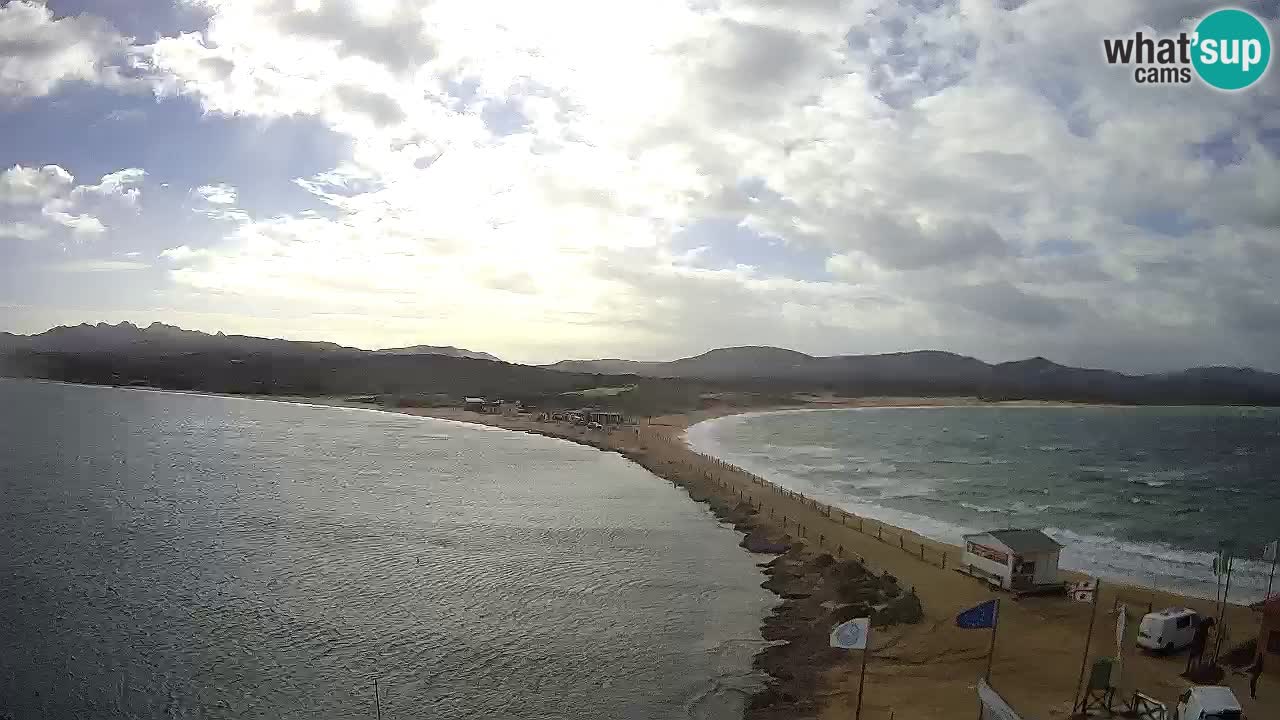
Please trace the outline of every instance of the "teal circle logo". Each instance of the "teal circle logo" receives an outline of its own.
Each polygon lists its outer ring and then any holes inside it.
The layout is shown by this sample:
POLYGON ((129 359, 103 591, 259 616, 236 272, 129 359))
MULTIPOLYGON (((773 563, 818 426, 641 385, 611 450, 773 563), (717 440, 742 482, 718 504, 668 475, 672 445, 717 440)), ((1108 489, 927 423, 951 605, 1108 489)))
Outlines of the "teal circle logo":
POLYGON ((1252 85, 1265 73, 1271 55, 1271 42, 1269 34, 1263 23, 1249 12, 1237 9, 1222 9, 1205 16, 1196 27, 1192 62, 1199 76, 1211 86, 1223 90, 1239 90, 1252 85))

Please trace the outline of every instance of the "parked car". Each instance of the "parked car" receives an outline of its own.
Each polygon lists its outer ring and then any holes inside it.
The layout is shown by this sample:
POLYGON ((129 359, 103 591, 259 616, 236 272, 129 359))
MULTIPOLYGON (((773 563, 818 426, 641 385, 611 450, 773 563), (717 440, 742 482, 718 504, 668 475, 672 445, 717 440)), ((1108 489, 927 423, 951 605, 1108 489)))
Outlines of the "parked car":
POLYGON ((1164 652, 1172 652, 1190 646, 1202 618, 1194 611, 1184 607, 1173 607, 1146 614, 1141 620, 1137 640, 1137 646, 1150 650, 1164 652))
POLYGON ((1186 689, 1179 697, 1173 720, 1244 720, 1240 703, 1230 688, 1222 686, 1197 686, 1186 689))
POLYGON ((604 426, 600 423, 594 421, 587 424, 588 429, 598 430, 602 430, 604 426))

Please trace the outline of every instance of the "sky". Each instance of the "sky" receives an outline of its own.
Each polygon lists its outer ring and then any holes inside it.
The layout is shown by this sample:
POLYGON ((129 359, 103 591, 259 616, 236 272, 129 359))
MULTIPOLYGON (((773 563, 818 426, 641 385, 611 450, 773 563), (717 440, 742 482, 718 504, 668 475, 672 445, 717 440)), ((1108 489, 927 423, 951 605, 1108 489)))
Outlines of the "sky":
MULTIPOLYGON (((332 341, 369 348, 423 344, 465 346, 520 363, 603 357, 671 359, 723 346, 774 345, 820 355, 942 349, 999 361, 1042 355, 1066 363, 1139 372, 1228 364, 1280 371, 1280 77, 1275 67, 1248 89, 1225 93, 1203 85, 1141 85, 1103 56, 1103 38, 1178 33, 1221 4, 1178 0, 357 0, 12 0, 0 4, 0 330, 27 333, 76 322, 165 322, 193 329, 332 341)), ((1280 0, 1243 3, 1279 36, 1280 0)))

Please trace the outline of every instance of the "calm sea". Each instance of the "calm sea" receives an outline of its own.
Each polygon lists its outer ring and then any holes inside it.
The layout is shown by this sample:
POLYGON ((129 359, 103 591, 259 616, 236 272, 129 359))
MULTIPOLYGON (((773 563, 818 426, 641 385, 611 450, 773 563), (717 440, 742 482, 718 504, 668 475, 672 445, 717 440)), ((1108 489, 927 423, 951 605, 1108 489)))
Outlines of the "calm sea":
POLYGON ((44 717, 374 718, 376 680, 384 718, 738 718, 746 691, 755 687, 749 660, 760 645, 759 620, 772 603, 750 556, 736 547, 737 536, 674 488, 617 456, 546 438, 384 413, 174 394, 0 380, 0 716, 44 717))
MULTIPOLYGON (((699 424, 689 431, 689 441, 696 447, 831 504, 897 524, 941 540, 958 542, 964 532, 1013 526, 1043 528, 1065 545, 1063 566, 1212 599, 1218 591, 1211 564, 1220 542, 1231 541, 1243 556, 1260 558, 1262 545, 1280 536, 1280 410, 1246 408, 959 407, 806 411, 732 416, 699 424)), ((1259 599, 1265 591, 1271 563, 1239 562, 1232 580, 1232 599, 1259 599)))

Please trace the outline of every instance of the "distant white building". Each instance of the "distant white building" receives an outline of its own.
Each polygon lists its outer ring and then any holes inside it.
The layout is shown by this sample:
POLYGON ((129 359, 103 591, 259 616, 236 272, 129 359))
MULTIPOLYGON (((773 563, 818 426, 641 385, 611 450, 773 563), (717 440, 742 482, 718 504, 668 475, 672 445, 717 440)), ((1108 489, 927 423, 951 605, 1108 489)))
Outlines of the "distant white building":
POLYGON ((1006 529, 964 536, 965 546, 962 560, 969 573, 1013 592, 1031 592, 1060 584, 1058 569, 1061 545, 1040 530, 1006 529))

